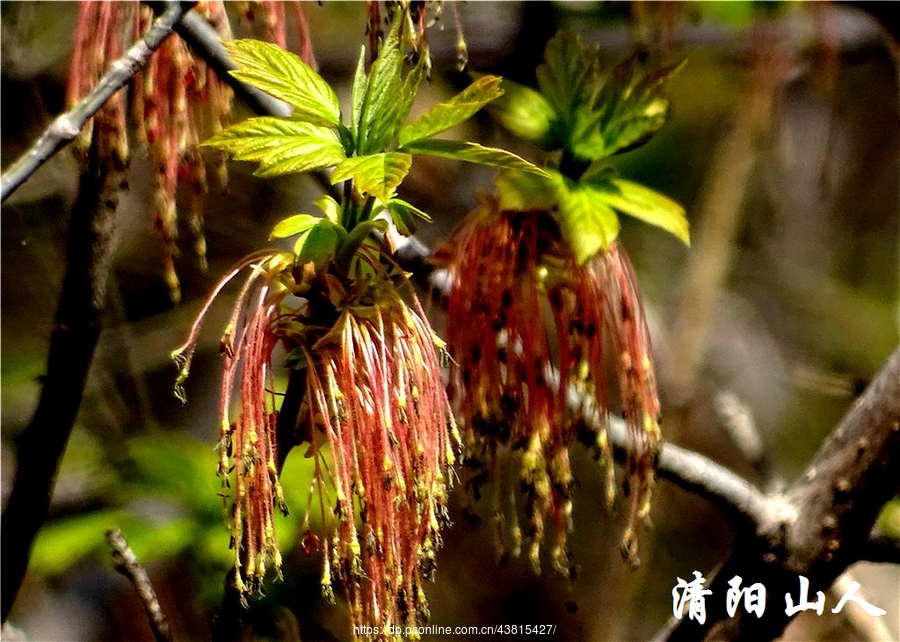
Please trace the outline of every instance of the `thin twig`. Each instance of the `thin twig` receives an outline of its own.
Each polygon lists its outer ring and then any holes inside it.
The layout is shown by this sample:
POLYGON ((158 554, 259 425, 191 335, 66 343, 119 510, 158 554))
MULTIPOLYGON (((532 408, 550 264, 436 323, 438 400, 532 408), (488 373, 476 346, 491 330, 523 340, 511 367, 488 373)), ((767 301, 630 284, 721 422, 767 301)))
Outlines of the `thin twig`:
POLYGON ((148 615, 150 625, 157 642, 171 642, 172 638, 170 629, 146 570, 128 544, 123 533, 120 529, 108 530, 106 535, 109 543, 113 548, 113 558, 116 570, 126 577, 133 585, 148 615))
POLYGON ((137 71, 145 66, 153 52, 173 33, 174 27, 197 2, 170 2, 165 2, 166 10, 153 24, 144 37, 133 45, 122 58, 114 62, 95 87, 74 107, 56 118, 45 130, 28 151, 18 158, 0 178, 0 202, 4 201, 42 165, 58 151, 73 141, 87 122, 113 95, 130 81, 137 71))

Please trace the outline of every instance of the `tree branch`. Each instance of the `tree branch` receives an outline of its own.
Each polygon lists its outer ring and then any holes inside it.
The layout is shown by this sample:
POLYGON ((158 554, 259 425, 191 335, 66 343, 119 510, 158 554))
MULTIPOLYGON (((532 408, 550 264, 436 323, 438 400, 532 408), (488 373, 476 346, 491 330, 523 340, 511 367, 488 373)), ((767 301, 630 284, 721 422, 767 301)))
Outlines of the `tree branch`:
POLYGON ((107 540, 113 548, 113 557, 116 569, 132 583, 147 613, 151 628, 157 642, 171 642, 172 638, 169 625, 158 601, 157 596, 146 571, 128 544, 123 533, 119 528, 107 532, 107 540))
MULTIPOLYGON (((101 314, 105 303, 111 242, 119 193, 125 181, 125 168, 100 159, 96 137, 88 150, 87 166, 81 178, 78 195, 72 211, 67 240, 66 267, 48 352, 47 369, 36 410, 29 424, 18 439, 16 474, 2 520, 0 548, 4 565, 0 588, 0 609, 5 623, 25 575, 34 539, 46 518, 59 465, 77 416, 101 327, 101 314)), ((171 2, 163 16, 156 20, 144 38, 130 49, 126 56, 115 63, 96 88, 75 107, 56 121, 2 179, 4 198, 26 179, 37 167, 74 137, 87 119, 146 62, 152 52, 172 31, 172 27, 194 3, 171 2)))
MULTIPOLYGON (((778 511, 781 504, 777 499, 766 495, 755 486, 739 475, 700 454, 672 444, 662 444, 657 472, 660 477, 668 480, 700 497, 708 500, 726 512, 739 525, 757 526, 770 520, 773 513, 778 511)), ((623 428, 625 423, 619 420, 623 428)))
POLYGON ((125 178, 124 168, 112 166, 99 158, 98 142, 94 138, 88 151, 88 164, 82 176, 68 231, 66 268, 49 346, 47 369, 36 410, 29 424, 18 439, 16 475, 2 520, 0 547, 4 564, 0 597, 2 604, 2 621, 6 620, 25 573, 34 539, 46 517, 59 464, 76 419, 101 326, 101 315, 105 300, 111 237, 113 232, 119 191, 125 178))
POLYGON ((197 2, 165 2, 166 10, 155 21, 144 37, 133 45, 122 58, 114 62, 95 87, 74 107, 56 118, 46 129, 27 152, 18 158, 0 177, 0 202, 4 201, 42 165, 58 151, 73 141, 90 118, 147 63, 152 54, 172 33, 174 27, 197 2))
POLYGON ((864 393, 826 440, 803 474, 781 498, 782 510, 769 514, 772 518, 759 524, 755 532, 746 534, 736 543, 732 554, 716 575, 709 587, 718 598, 707 601, 706 623, 702 624, 688 618, 682 619, 670 634, 668 640, 770 640, 780 636, 793 616, 786 613, 784 596, 789 593, 797 604, 800 574, 809 580, 809 595, 826 590, 850 565, 871 555, 870 534, 881 507, 900 491, 900 383, 900 352, 898 348, 864 393), (762 617, 749 616, 740 610, 732 617, 726 614, 724 597, 729 589, 727 582, 736 575, 742 577, 745 585, 757 582, 762 583, 771 599, 762 617))

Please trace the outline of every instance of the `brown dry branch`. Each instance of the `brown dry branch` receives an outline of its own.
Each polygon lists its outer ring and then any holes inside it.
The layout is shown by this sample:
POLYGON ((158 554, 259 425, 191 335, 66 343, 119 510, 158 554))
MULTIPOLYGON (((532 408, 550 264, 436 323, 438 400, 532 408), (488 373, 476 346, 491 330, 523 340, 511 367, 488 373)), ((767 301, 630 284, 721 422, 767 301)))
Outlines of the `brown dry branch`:
POLYGON ((2 519, 0 550, 4 564, 2 578, 2 621, 6 620, 25 574, 34 540, 47 515, 57 471, 80 406, 87 377, 101 329, 101 317, 105 303, 111 245, 120 190, 125 179, 125 168, 99 160, 99 144, 95 140, 88 151, 88 164, 81 178, 78 195, 72 211, 67 241, 66 268, 50 341, 47 366, 37 407, 30 422, 18 439, 16 474, 2 519))
POLYGON ((783 607, 786 594, 797 595, 800 575, 809 579, 809 595, 825 590, 852 564, 866 558, 873 526, 882 507, 900 490, 900 368, 900 352, 898 348, 871 384, 825 441, 803 474, 781 494, 767 496, 764 518, 756 523, 754 529, 744 529, 731 553, 708 587, 716 595, 726 595, 730 578, 740 576, 746 586, 760 581, 766 588, 770 600, 761 618, 739 611, 731 618, 725 611, 725 600, 708 600, 705 624, 685 617, 664 638, 670 640, 768 640, 778 638, 792 618, 783 607))
POLYGON ((172 638, 168 622, 162 610, 146 570, 128 544, 123 532, 119 528, 107 532, 107 539, 113 550, 113 557, 116 569, 132 583, 147 613, 150 625, 157 642, 170 642, 172 638))
MULTIPOLYGON (((101 316, 105 303, 111 245, 120 190, 125 180, 125 167, 113 162, 103 162, 98 143, 92 142, 87 155, 87 167, 82 175, 77 198, 73 207, 67 239, 66 268, 50 341, 46 371, 37 407, 30 422, 18 439, 16 474, 2 518, 0 549, 4 565, 0 586, 2 619, 5 623, 26 571, 35 537, 46 518, 58 468, 80 406, 87 377, 101 329, 101 316)), ((44 162, 76 137, 81 126, 145 64, 151 54, 172 32, 172 27, 194 3, 171 2, 144 37, 114 64, 95 89, 71 110, 56 120, 31 148, 3 177, 3 199, 44 162)))

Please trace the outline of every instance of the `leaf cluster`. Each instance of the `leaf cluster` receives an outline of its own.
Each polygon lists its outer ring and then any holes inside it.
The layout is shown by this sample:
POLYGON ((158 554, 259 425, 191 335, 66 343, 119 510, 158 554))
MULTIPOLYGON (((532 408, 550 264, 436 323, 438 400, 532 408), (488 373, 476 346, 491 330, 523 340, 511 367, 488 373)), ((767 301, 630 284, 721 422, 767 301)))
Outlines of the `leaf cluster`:
POLYGON ((406 71, 402 33, 405 23, 398 14, 381 44, 376 60, 367 71, 365 46, 361 51, 353 82, 349 119, 346 123, 336 94, 321 76, 297 56, 269 43, 242 39, 225 45, 239 68, 232 75, 286 102, 293 109, 290 118, 261 117, 248 119, 221 132, 204 143, 230 153, 236 159, 260 163, 254 174, 264 177, 311 171, 329 171, 332 184, 346 182, 341 202, 326 196, 316 202, 325 216, 301 213, 281 221, 273 231, 272 237, 300 236, 294 249, 301 261, 327 262, 330 258, 353 255, 371 231, 384 228, 385 224, 374 220, 378 213, 386 209, 400 234, 413 234, 418 220, 430 220, 426 213, 397 197, 397 189, 409 172, 415 155, 430 155, 541 174, 537 167, 509 152, 472 143, 433 139, 436 135, 459 125, 501 94, 499 77, 483 76, 448 101, 442 102, 411 122, 406 122, 425 72, 423 59, 406 71))
POLYGON ((641 53, 633 53, 606 74, 602 74, 597 50, 585 46, 577 36, 561 33, 548 42, 543 60, 537 69, 538 90, 503 80, 504 96, 494 104, 498 120, 513 133, 558 156, 556 168, 541 176, 507 172, 498 180, 502 208, 554 210, 563 236, 581 264, 599 252, 607 250, 618 235, 620 227, 617 213, 627 214, 664 229, 689 245, 689 229, 683 208, 672 200, 644 186, 618 177, 608 158, 643 145, 661 128, 667 118, 669 102, 662 92, 664 82, 681 68, 684 62, 649 72, 644 71, 641 53))

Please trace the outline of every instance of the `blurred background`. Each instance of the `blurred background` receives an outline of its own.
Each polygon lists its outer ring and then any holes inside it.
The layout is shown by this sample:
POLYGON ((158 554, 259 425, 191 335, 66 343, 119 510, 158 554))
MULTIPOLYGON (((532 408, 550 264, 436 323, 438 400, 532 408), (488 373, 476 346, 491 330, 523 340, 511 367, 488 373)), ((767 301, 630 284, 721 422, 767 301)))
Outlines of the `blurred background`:
MULTIPOLYGON (((607 69, 642 42, 659 62, 689 61, 670 82, 671 119, 647 146, 616 159, 623 176, 645 183, 684 204, 693 229, 691 249, 657 229, 625 219, 621 236, 634 262, 651 320, 662 397, 664 438, 704 453, 768 489, 792 481, 898 343, 898 283, 900 150, 896 28, 877 3, 690 2, 487 2, 458 4, 471 71, 497 73, 531 86, 546 42, 558 29, 567 29, 600 48, 607 69), (753 425, 762 449, 735 432, 753 425)), ((276 220, 309 209, 319 190, 307 176, 257 180, 247 165, 230 162, 227 192, 213 185, 205 207, 209 268, 203 272, 187 247, 176 261, 184 299, 173 307, 163 275, 163 247, 149 217, 150 163, 136 154, 118 212, 113 278, 101 337, 81 410, 59 474, 49 518, 38 539, 30 568, 9 623, 29 640, 151 639, 150 631, 131 585, 114 571, 104 532, 119 525, 148 569, 177 639, 208 639, 231 557, 215 475, 220 331, 231 308, 221 296, 205 326, 183 407, 171 394, 176 372, 168 354, 183 341, 208 292, 233 262, 263 245, 276 220)), ((556 624, 554 639, 646 640, 671 617, 671 591, 678 577, 710 572, 730 552, 734 528, 715 508, 666 482, 659 483, 637 571, 624 564, 618 551, 624 517, 604 508, 603 475, 585 452, 575 451, 577 489, 571 547, 580 572, 573 585, 546 568, 539 577, 522 558, 498 567, 488 525, 469 527, 454 497, 454 526, 445 533, 435 584, 427 587, 433 625, 556 624)), ((80 168, 66 149, 39 170, 2 207, 2 485, 4 505, 16 465, 13 444, 34 411, 64 265, 65 235, 80 168)), ((64 108, 64 90, 74 42, 77 3, 2 2, 2 165, 10 164, 64 108)), ((342 640, 351 636, 344 607, 325 605, 319 596, 320 555, 305 556, 296 539, 308 485, 307 462, 297 454, 288 457, 283 484, 294 514, 278 524, 286 563, 284 583, 268 583, 265 597, 251 604, 259 638, 342 640)), ((400 195, 434 217, 419 237, 434 249, 474 205, 479 190, 491 190, 492 171, 436 159, 417 159, 400 195)), ((889 613, 858 625, 830 611, 841 595, 829 596, 825 614, 799 616, 784 637, 797 640, 900 639, 897 566, 857 565, 851 569, 866 599, 889 613)), ((360 1, 303 4, 320 71, 346 101, 360 45, 365 42, 366 9, 360 1)), ((453 94, 466 82, 456 68, 456 33, 447 4, 441 21, 429 33, 435 69, 417 104, 421 110, 453 94)), ((535 158, 534 151, 511 139, 484 112, 459 135, 535 158)), ((883 531, 899 536, 897 506, 881 517, 883 531)), ((234 121, 250 113, 236 100, 234 121)))

